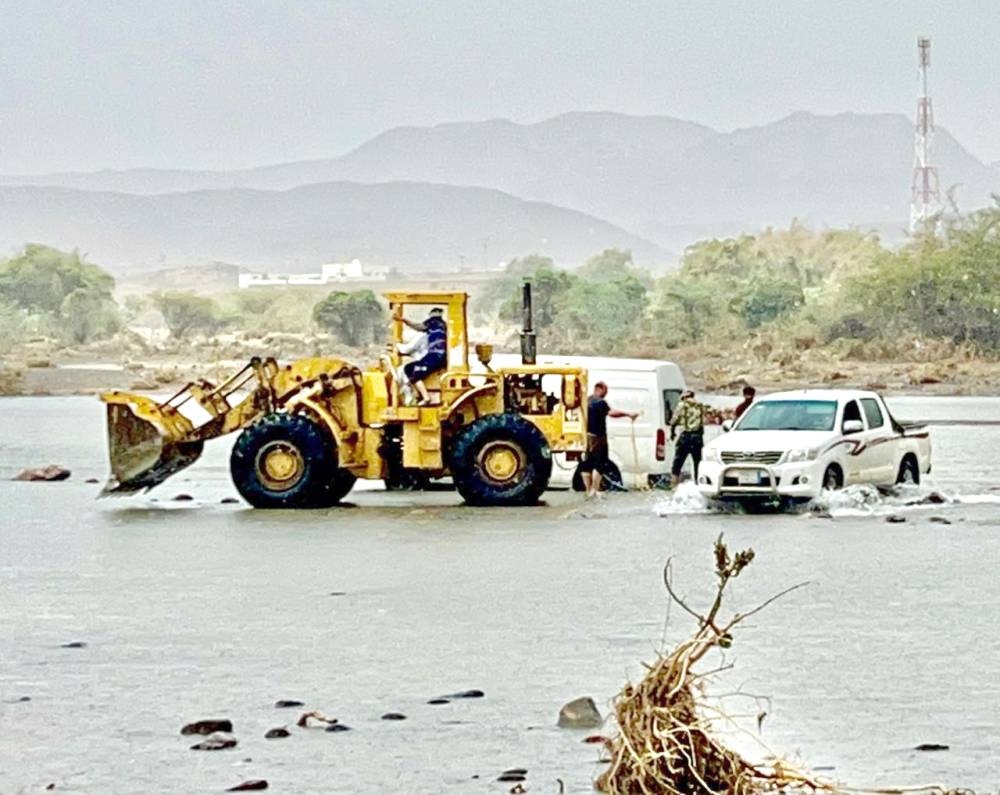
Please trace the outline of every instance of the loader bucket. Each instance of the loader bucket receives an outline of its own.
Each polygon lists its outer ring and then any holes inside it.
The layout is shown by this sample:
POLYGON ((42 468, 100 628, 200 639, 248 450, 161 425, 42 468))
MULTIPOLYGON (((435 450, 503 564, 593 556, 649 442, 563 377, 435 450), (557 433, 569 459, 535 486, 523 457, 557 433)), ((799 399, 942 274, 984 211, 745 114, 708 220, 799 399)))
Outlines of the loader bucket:
POLYGON ((107 397, 107 424, 111 475, 100 496, 129 494, 152 488, 193 463, 201 454, 204 442, 200 440, 184 441, 185 431, 190 430, 190 424, 178 416, 166 417, 153 402, 142 399, 134 402, 115 395, 113 401, 107 397))

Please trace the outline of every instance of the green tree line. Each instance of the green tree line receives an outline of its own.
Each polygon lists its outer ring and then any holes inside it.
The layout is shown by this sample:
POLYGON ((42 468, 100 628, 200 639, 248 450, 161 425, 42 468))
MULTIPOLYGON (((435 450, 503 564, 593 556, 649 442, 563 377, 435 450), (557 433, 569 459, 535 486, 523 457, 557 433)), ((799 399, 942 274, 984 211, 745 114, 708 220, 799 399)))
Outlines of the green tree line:
MULTIPOLYGON (((996 206, 941 221, 934 230, 915 236, 898 248, 886 248, 874 234, 852 229, 814 232, 798 224, 753 235, 702 241, 687 248, 675 270, 657 279, 636 266, 629 251, 606 249, 575 270, 560 269, 549 257, 534 254, 512 260, 500 276, 483 287, 473 302, 473 320, 514 332, 521 319, 521 282, 529 278, 533 285, 535 327, 541 349, 569 353, 655 356, 670 348, 707 342, 724 347, 761 335, 792 337, 822 346, 839 340, 882 341, 888 351, 904 340, 938 340, 965 346, 981 355, 1000 355, 1000 200, 996 206)), ((75 345, 110 338, 144 311, 155 309, 176 341, 232 330, 263 336, 269 332, 323 330, 350 347, 361 347, 383 340, 388 314, 372 291, 334 291, 322 297, 303 290, 238 290, 214 298, 187 291, 161 291, 115 303, 113 277, 80 254, 32 244, 0 265, 0 351, 29 335, 47 335, 75 345)))

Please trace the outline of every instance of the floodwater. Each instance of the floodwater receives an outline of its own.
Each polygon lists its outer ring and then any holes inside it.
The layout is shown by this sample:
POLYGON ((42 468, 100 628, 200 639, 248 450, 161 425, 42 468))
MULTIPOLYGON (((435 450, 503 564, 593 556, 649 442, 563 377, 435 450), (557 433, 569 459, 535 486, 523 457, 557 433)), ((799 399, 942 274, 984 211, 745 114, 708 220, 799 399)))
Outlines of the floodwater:
MULTIPOLYGON (((76 793, 216 793, 247 779, 268 779, 272 793, 506 793, 512 785, 494 781, 508 767, 528 768, 526 788, 535 793, 588 792, 600 767, 598 746, 581 743, 585 733, 556 729, 558 707, 577 696, 592 695, 603 711, 627 679, 642 676, 641 662, 692 628, 681 610, 667 611, 662 566, 672 556, 677 587, 697 607, 711 595, 711 544, 721 531, 733 548, 753 547, 758 557, 737 582, 729 605, 745 611, 790 584, 811 581, 741 626, 724 662, 734 664, 711 688, 714 694, 750 693, 770 701, 729 696, 724 704, 753 731, 757 712, 766 710, 761 737, 774 751, 822 769, 822 774, 858 786, 928 784, 994 789, 1000 777, 1000 643, 996 607, 1000 595, 999 426, 935 425, 934 481, 903 497, 879 500, 861 490, 835 495, 829 517, 713 514, 688 488, 675 497, 636 492, 585 505, 571 492, 550 492, 546 507, 510 510, 469 509, 448 490, 416 495, 359 490, 350 507, 321 512, 261 512, 219 501, 235 494, 226 474, 227 440, 216 441, 203 461, 147 496, 95 501, 99 487, 83 480, 106 475, 102 405, 87 397, 0 400, 0 793, 36 792, 49 786, 76 793), (180 726, 201 718, 230 718, 240 745, 231 751, 196 752, 180 726), (300 710, 275 710, 276 699, 298 699, 354 728, 341 734, 294 728, 300 710), (64 483, 17 483, 6 480, 22 467, 66 464, 74 476, 64 483), (482 689, 486 697, 430 706, 427 699, 469 688, 482 689), (943 506, 904 505, 933 487, 950 498, 943 506), (292 737, 265 741, 268 728, 289 724, 292 737), (920 743, 945 743, 951 750, 929 753, 911 750, 920 743), (406 721, 380 721, 389 711, 405 713, 406 721), (904 524, 885 523, 890 512, 907 517, 904 524), (183 491, 195 500, 172 502, 183 491)), ((903 419, 990 420, 1000 416, 1000 399, 896 399, 893 410, 903 419)))

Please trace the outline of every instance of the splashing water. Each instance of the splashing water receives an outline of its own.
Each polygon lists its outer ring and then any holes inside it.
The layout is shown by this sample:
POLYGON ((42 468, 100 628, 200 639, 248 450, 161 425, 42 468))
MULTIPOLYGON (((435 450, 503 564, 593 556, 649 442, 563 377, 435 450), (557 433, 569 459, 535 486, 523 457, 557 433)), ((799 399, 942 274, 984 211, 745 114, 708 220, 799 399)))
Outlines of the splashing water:
POLYGON ((656 513, 661 516, 684 514, 711 513, 707 500, 702 496, 693 482, 688 481, 680 484, 675 490, 658 501, 655 507, 656 513))

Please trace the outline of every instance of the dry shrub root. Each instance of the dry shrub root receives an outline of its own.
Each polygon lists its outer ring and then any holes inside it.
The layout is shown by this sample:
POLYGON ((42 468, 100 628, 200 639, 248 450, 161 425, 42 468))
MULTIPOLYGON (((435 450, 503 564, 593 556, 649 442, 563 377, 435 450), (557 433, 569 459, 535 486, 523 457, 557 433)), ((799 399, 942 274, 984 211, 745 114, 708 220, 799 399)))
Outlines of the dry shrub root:
MULTIPOLYGON (((594 783, 597 790, 614 795, 689 795, 696 793, 747 795, 776 792, 791 793, 935 793, 939 795, 974 795, 971 790, 948 788, 938 784, 880 789, 849 787, 818 778, 778 758, 754 737, 770 761, 766 764, 754 763, 724 744, 713 731, 713 724, 726 715, 698 699, 708 674, 695 673, 695 665, 715 648, 728 649, 732 642, 732 631, 738 624, 807 582, 784 590, 746 613, 735 613, 725 621, 720 615, 724 595, 728 585, 755 559, 752 548, 731 555, 720 534, 714 547, 717 584, 714 600, 706 615, 698 614, 677 595, 671 581, 671 561, 664 568, 664 583, 672 601, 698 621, 698 630, 669 653, 660 655, 637 685, 627 685, 613 703, 618 732, 606 745, 610 753, 609 766, 594 783)), ((758 725, 765 715, 758 714, 758 725)))

